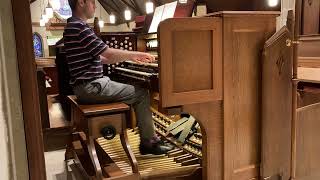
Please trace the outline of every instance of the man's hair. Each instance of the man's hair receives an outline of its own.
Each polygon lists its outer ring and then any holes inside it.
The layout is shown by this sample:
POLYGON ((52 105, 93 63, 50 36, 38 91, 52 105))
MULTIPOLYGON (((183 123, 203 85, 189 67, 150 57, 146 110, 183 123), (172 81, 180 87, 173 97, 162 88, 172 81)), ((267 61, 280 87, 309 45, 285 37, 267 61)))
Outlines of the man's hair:
POLYGON ((74 11, 76 9, 76 5, 78 2, 78 0, 68 0, 69 5, 72 11, 74 11))

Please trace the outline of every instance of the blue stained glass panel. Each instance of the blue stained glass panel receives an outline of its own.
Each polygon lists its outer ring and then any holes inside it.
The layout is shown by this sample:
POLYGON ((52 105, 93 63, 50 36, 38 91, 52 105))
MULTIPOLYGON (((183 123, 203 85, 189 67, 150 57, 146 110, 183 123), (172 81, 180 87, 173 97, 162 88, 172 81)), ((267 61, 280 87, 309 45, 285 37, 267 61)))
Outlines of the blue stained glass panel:
POLYGON ((33 35, 33 39, 34 53, 36 58, 39 57, 43 57, 43 46, 41 38, 41 36, 35 33, 33 35))

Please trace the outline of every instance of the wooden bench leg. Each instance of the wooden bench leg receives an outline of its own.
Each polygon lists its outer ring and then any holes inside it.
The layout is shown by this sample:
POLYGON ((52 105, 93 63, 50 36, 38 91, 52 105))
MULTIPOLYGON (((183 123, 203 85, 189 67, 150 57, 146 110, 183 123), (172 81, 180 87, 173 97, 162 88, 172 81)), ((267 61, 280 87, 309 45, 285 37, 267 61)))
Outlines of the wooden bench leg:
POLYGON ((126 112, 127 113, 122 114, 122 119, 123 123, 122 132, 120 132, 120 137, 121 143, 123 147, 123 148, 128 156, 128 158, 132 167, 132 171, 133 173, 137 173, 139 172, 138 167, 137 161, 131 149, 131 147, 128 140, 128 137, 126 129, 126 124, 127 118, 130 118, 130 111, 126 112))
POLYGON ((68 142, 66 146, 65 157, 65 161, 69 160, 74 158, 73 153, 73 144, 72 146, 73 139, 73 135, 71 132, 70 135, 68 137, 68 142))
POLYGON ((101 167, 98 157, 94 142, 96 140, 91 136, 90 136, 87 141, 87 146, 90 157, 95 169, 96 173, 96 175, 97 179, 101 180, 105 179, 104 178, 101 167))

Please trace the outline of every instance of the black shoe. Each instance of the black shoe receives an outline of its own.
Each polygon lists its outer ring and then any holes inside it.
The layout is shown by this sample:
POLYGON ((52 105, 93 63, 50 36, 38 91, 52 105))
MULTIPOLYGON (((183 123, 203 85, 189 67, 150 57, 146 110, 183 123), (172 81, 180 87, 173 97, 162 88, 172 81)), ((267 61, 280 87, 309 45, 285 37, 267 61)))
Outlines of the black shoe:
POLYGON ((158 155, 165 154, 169 151, 173 149, 172 147, 166 145, 161 141, 157 141, 159 142, 153 143, 150 145, 146 145, 142 143, 140 144, 139 148, 141 155, 151 154, 158 155))

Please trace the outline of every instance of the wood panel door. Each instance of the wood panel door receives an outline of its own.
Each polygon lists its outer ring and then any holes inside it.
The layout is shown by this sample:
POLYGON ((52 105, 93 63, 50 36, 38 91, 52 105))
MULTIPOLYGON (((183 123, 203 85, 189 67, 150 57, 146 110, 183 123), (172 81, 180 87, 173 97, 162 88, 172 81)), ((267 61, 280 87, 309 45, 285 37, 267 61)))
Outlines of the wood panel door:
POLYGON ((319 32, 320 8, 320 1, 318 0, 303 0, 302 17, 302 34, 306 35, 309 34, 319 34, 320 32, 319 32))
POLYGON ((178 106, 186 104, 201 103, 222 99, 222 26, 222 22, 220 18, 177 18, 175 19, 167 19, 160 24, 158 37, 160 45, 159 51, 160 65, 160 102, 163 107, 167 107, 178 106))
POLYGON ((290 175, 291 149, 291 131, 292 109, 292 48, 286 45, 286 41, 290 38, 290 34, 287 28, 285 26, 275 34, 266 42, 263 53, 262 72, 262 145, 261 152, 262 150, 261 165, 261 176, 270 180, 281 180, 289 179, 290 175))

